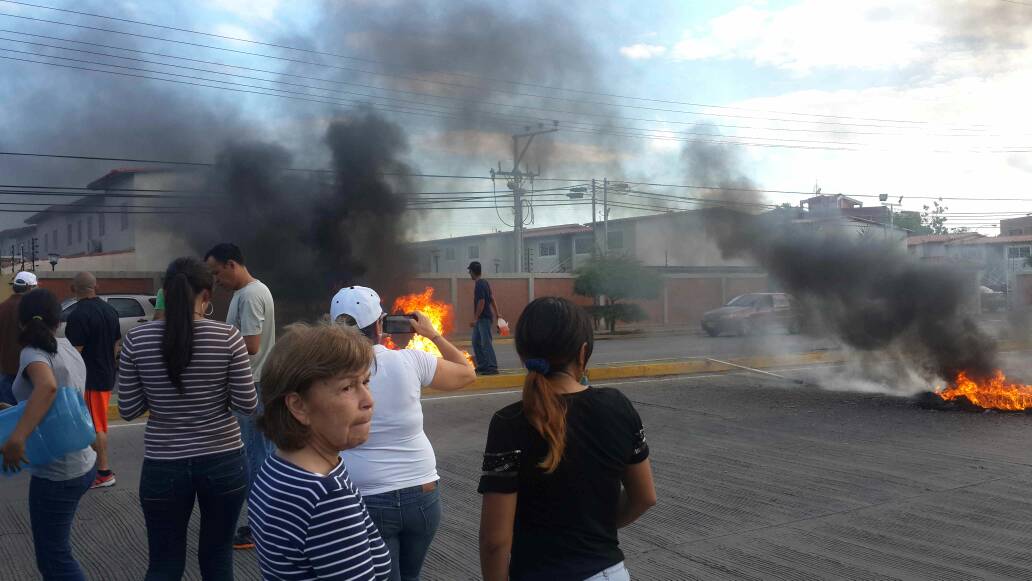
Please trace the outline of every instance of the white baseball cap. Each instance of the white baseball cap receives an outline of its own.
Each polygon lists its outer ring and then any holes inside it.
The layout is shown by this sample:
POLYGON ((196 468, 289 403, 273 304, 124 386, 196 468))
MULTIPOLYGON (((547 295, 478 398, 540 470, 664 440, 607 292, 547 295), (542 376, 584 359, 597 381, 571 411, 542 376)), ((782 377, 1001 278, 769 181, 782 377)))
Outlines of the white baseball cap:
POLYGON ((11 285, 22 286, 38 286, 38 281, 37 277, 34 273, 23 271, 16 274, 11 285))
POLYGON ((359 286, 344 287, 334 296, 331 302, 330 311, 331 320, 336 321, 340 316, 345 314, 350 316, 356 321, 358 328, 365 328, 379 320, 384 313, 381 304, 381 300, 378 294, 370 288, 359 286))

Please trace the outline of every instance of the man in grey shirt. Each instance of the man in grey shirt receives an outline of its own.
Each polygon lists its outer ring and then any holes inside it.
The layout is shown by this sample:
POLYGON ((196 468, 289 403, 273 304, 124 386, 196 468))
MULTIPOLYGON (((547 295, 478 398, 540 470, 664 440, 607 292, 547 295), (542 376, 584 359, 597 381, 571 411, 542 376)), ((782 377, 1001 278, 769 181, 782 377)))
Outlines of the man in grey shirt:
MULTIPOLYGON (((234 292, 229 308, 226 322, 238 328, 243 337, 251 360, 252 374, 259 396, 258 412, 255 416, 237 414, 249 467, 251 484, 265 459, 273 452, 274 447, 255 426, 255 418, 262 412, 260 383, 262 369, 276 339, 274 300, 267 286, 252 276, 246 266, 242 252, 235 244, 221 243, 212 248, 205 256, 205 261, 211 269, 219 286, 234 292)), ((241 526, 234 540, 234 549, 249 549, 255 547, 249 526, 241 526)))

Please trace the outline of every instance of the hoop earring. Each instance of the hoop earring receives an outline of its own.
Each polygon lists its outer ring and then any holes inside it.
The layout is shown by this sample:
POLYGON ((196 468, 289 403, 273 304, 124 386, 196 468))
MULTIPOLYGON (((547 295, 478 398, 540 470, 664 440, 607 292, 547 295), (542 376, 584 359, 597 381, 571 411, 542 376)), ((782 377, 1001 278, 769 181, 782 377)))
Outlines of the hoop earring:
POLYGON ((214 307, 213 303, 209 302, 204 314, 205 317, 211 317, 214 313, 214 307))

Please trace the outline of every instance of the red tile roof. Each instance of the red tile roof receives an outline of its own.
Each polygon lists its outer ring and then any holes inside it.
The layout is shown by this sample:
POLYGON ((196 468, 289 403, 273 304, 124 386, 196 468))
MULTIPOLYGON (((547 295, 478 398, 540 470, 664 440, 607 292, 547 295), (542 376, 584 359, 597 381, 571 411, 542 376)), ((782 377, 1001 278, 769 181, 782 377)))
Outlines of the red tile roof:
POLYGON ((930 243, 949 243, 969 239, 976 239, 985 238, 985 236, 975 233, 967 232, 965 233, 939 234, 912 236, 907 238, 907 245, 912 246, 930 243))
POLYGON ((1019 235, 1015 236, 1007 236, 985 237, 974 239, 957 241, 956 244, 970 245, 1005 244, 1032 243, 1032 235, 1019 235))

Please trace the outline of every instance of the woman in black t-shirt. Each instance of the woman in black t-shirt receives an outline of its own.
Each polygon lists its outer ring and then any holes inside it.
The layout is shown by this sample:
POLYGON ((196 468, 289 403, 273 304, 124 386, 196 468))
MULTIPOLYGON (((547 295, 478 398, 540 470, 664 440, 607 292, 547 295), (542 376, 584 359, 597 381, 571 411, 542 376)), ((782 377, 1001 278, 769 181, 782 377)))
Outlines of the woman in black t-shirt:
POLYGON ((483 497, 480 531, 481 566, 485 581, 629 579, 616 530, 631 523, 657 502, 642 421, 629 400, 618 389, 589 387, 580 384, 593 348, 592 320, 584 310, 565 299, 551 297, 534 300, 524 310, 516 326, 515 345, 528 371, 521 401, 497 411, 490 423, 479 490, 483 497))

